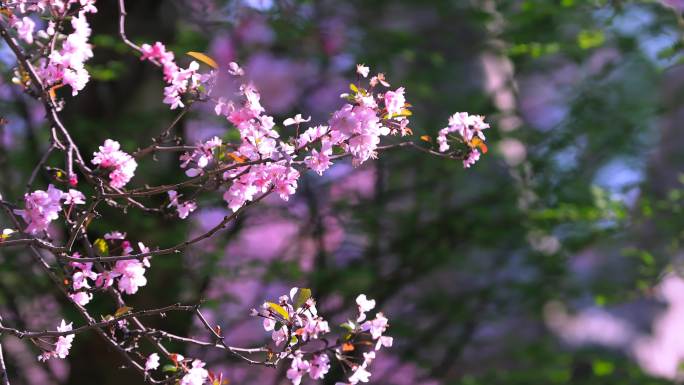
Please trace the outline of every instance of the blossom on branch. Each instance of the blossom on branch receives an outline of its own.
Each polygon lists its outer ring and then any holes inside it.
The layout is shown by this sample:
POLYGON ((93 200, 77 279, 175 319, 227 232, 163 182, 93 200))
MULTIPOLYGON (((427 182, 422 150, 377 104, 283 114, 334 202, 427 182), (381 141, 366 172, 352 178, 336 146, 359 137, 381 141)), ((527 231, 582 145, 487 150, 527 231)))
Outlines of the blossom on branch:
POLYGON ((119 142, 108 139, 104 141, 104 145, 99 147, 100 151, 93 154, 92 163, 109 172, 110 186, 114 188, 121 188, 125 186, 134 175, 138 163, 128 154, 120 150, 120 146, 119 142))

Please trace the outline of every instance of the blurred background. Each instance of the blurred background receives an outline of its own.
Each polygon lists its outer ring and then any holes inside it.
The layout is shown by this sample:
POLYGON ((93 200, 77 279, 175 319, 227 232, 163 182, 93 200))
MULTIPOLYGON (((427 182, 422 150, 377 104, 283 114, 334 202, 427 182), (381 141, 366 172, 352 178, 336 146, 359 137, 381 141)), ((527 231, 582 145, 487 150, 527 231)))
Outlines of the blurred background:
MULTIPOLYGON (((323 124, 338 106, 359 62, 387 75, 393 87, 404 85, 414 112, 411 125, 416 135, 435 135, 454 111, 487 115, 489 152, 474 168, 412 151, 392 151, 356 169, 341 161, 323 176, 303 175, 297 195, 287 203, 274 198, 250 209, 226 231, 180 255, 153 258, 147 286, 127 301, 137 309, 205 299, 210 321, 221 324, 231 346, 259 346, 269 339, 258 321, 248 316, 249 309, 284 293, 292 286, 311 287, 323 313, 337 325, 352 313, 358 292, 375 299, 390 319, 395 344, 375 361, 371 383, 380 385, 577 384, 666 384, 684 379, 684 293, 683 266, 684 142, 684 66, 684 1, 558 0, 306 0, 128 1, 127 33, 135 43, 162 41, 187 65, 186 51, 205 51, 222 65, 239 61, 262 93, 263 105, 279 121, 300 112, 323 124)), ((80 95, 67 98, 63 119, 87 155, 107 138, 118 140, 129 153, 145 144, 176 116, 162 102, 161 71, 139 60, 118 38, 116 1, 100 1, 92 21, 95 58, 88 63, 93 79, 80 95)), ((0 113, 9 123, 0 128, 0 190, 6 200, 17 201, 32 169, 49 143, 43 111, 10 82, 11 55, 1 46, 0 113)), ((94 334, 78 335, 70 359, 38 364, 34 347, 9 336, 2 341, 14 384, 143 384, 94 334)), ((7 324, 36 329, 51 328, 62 318, 80 320, 23 251, 3 249, 0 255, 0 311, 7 324)), ((126 231, 132 241, 161 247, 210 229, 228 212, 219 194, 207 194, 187 221, 147 215, 133 208, 126 213, 107 209, 88 231, 93 239, 113 230, 126 231)), ((223 372, 232 384, 286 384, 284 370, 247 366, 220 352, 170 344, 171 350, 207 361, 210 369, 223 372)), ((211 106, 196 105, 180 124, 178 133, 191 143, 227 132, 227 124, 214 116, 211 106)), ((168 183, 182 179, 176 156, 161 155, 141 162, 132 185, 168 183)), ((164 319, 150 319, 150 325, 178 334, 204 337, 204 330, 186 314, 170 314, 164 319)), ((111 314, 114 306, 108 298, 97 299, 87 307, 95 314, 111 314)), ((343 380, 339 367, 334 366, 324 384, 343 380)), ((234 92, 220 82, 213 95, 234 92)), ((43 175, 38 183, 44 188, 50 180, 43 175)))

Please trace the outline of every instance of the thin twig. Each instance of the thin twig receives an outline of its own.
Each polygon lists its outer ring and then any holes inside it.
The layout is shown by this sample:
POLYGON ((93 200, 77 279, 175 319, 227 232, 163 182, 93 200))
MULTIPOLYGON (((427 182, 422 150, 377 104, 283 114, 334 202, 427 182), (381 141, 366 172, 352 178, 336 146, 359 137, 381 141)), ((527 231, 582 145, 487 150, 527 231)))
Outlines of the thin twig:
POLYGON ((2 345, 0 342, 0 378, 2 385, 10 385, 9 377, 6 366, 4 360, 2 345))
POLYGON ((102 329, 117 323, 122 320, 126 320, 138 317, 147 317, 157 315, 161 315, 168 312, 175 311, 194 311, 195 305, 187 305, 176 304, 154 309, 150 309, 127 313, 119 316, 114 317, 98 322, 81 326, 72 330, 63 332, 47 330, 43 331, 23 331, 13 328, 7 327, 0 325, 0 334, 10 334, 20 338, 56 337, 82 333, 97 328, 102 329))

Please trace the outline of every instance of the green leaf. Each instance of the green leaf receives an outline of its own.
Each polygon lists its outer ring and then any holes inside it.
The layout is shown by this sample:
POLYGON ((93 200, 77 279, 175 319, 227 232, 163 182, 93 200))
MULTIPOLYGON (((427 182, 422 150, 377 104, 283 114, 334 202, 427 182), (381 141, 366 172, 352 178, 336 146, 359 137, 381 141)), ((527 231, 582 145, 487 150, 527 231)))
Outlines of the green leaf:
POLYGON ((311 289, 307 288, 300 288, 297 292, 296 299, 294 303, 294 308, 297 309, 301 307, 310 297, 311 299, 312 294, 311 289))
POLYGON ((163 372, 176 372, 178 369, 175 365, 167 364, 163 366, 162 369, 163 372))
POLYGON ((354 328, 350 323, 351 322, 345 322, 345 323, 338 325, 341 327, 351 332, 352 330, 353 332, 354 328))
POLYGON ((274 311, 283 317, 284 319, 289 320, 290 318, 288 311, 284 308, 278 304, 271 302, 267 302, 268 306, 274 311))
POLYGON ((592 368, 595 375, 599 377, 606 376, 612 374, 614 370, 614 365, 612 362, 601 360, 595 360, 592 364, 592 368))
POLYGON ((593 48, 598 47, 604 44, 605 40, 605 36, 603 32, 599 30, 583 30, 578 34, 577 39, 578 44, 581 49, 585 50, 593 48))
POLYGON ((359 92, 359 90, 357 86, 355 84, 351 83, 350 83, 349 87, 352 92, 357 93, 359 92))

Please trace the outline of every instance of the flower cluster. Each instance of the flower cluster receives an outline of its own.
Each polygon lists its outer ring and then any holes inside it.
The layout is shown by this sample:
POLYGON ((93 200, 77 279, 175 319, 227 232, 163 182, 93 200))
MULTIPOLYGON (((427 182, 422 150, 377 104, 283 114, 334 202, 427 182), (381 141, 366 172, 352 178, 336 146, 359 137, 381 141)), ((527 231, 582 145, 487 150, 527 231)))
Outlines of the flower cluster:
MULTIPOLYGON (((72 275, 72 288, 74 292, 69 295, 72 300, 82 306, 84 306, 92 300, 93 296, 88 290, 92 288, 88 280, 95 282, 98 278, 98 274, 92 270, 93 266, 93 263, 69 262, 74 271, 72 275)), ((76 258, 80 257, 80 253, 74 253, 72 256, 76 258)))
POLYGON ((137 167, 137 163, 134 158, 125 152, 121 151, 119 142, 108 139, 104 141, 104 145, 99 147, 99 152, 95 152, 91 162, 102 169, 107 170, 110 181, 110 186, 114 188, 121 188, 127 184, 133 176, 137 167))
POLYGON ((186 373, 181 379, 179 385, 201 385, 205 383, 209 376, 209 372, 205 369, 204 370, 205 363, 200 360, 195 359, 186 373))
MULTIPOLYGON (((119 290, 127 294, 135 294, 139 288, 148 284, 145 275, 146 269, 150 267, 149 256, 141 260, 131 259, 118 260, 113 265, 101 264, 106 269, 99 273, 93 272, 93 264, 89 262, 70 261, 69 265, 72 269, 72 292, 68 295, 79 305, 84 306, 92 300, 93 296, 91 292, 93 283, 96 289, 105 289, 112 286, 116 283, 119 290)), ((104 238, 97 239, 94 245, 100 254, 107 254, 111 251, 116 251, 125 256, 130 255, 134 250, 129 241, 125 239, 125 234, 118 232, 106 233, 104 238)), ((139 251, 143 253, 149 252, 149 248, 138 242, 139 251)), ((72 258, 80 258, 80 253, 73 253, 72 258)))
POLYGON ((190 177, 193 177, 204 174, 204 170, 214 158, 214 152, 222 147, 222 140, 216 136, 204 142, 198 144, 192 152, 186 152, 180 156, 181 164, 181 168, 186 169, 185 174, 190 177))
MULTIPOLYGON (((131 259, 116 261, 112 269, 107 273, 102 273, 107 275, 107 279, 102 280, 104 286, 106 287, 113 279, 117 278, 117 286, 119 290, 128 294, 135 294, 139 288, 147 284, 147 280, 145 276, 146 268, 150 267, 149 257, 146 257, 141 260, 131 259)), ((127 256, 134 252, 130 242, 124 239, 125 235, 119 235, 113 236, 110 232, 109 236, 105 234, 105 239, 108 239, 115 249, 121 249, 121 255, 127 256)), ((146 253, 150 250, 139 241, 138 246, 141 253, 146 253)))
POLYGON ((390 347, 393 342, 393 338, 384 335, 388 325, 388 319, 379 311, 373 320, 366 320, 366 313, 375 308, 375 301, 369 299, 363 294, 358 296, 356 300, 360 312, 355 321, 349 321, 342 325, 347 332, 334 343, 325 338, 331 332, 328 323, 319 315, 309 289, 292 288, 289 295, 281 296, 277 303, 271 302, 264 303, 260 310, 253 309, 252 314, 264 318, 263 325, 265 330, 271 332, 271 337, 278 351, 277 355, 279 359, 291 359, 290 367, 287 371, 287 377, 295 385, 299 385, 306 374, 314 380, 321 379, 328 373, 331 363, 330 359, 331 355, 349 370, 348 383, 368 382, 370 376, 369 365, 374 360, 376 351, 383 347, 390 347), (314 345, 314 341, 324 342, 314 345))
POLYGON ((85 14, 97 12, 94 0, 62 0, 58 1, 34 0, 19 0, 6 5, 10 24, 17 32, 18 37, 26 43, 30 45, 36 44, 40 46, 53 45, 53 49, 46 54, 37 58, 37 73, 45 89, 54 89, 67 85, 71 87, 74 96, 85 87, 90 77, 84 63, 93 56, 92 48, 88 41, 92 33, 85 14), (63 35, 58 28, 62 20, 70 20, 71 27, 74 31, 67 35, 63 35), (45 28, 36 32, 36 23, 33 19, 48 18, 45 28), (21 18, 16 13, 24 14, 21 18))
MULTIPOLYGON (((381 136, 400 133, 404 136, 408 131, 408 105, 405 100, 403 87, 382 93, 374 91, 378 85, 389 87, 383 75, 379 74, 370 80, 368 90, 352 84, 353 95, 343 94, 348 103, 333 114, 328 124, 310 127, 298 135, 287 140, 282 140, 272 117, 266 114, 260 102, 260 94, 252 83, 241 84, 240 93, 243 101, 239 105, 225 98, 219 98, 215 107, 216 114, 224 117, 238 129, 241 139, 234 152, 230 152, 226 158, 235 161, 236 166, 223 173, 224 178, 230 185, 224 195, 224 199, 232 210, 237 210, 247 202, 254 200, 256 195, 275 189, 285 201, 296 191, 300 174, 293 165, 298 162, 321 175, 331 166, 335 149, 339 149, 341 154, 351 154, 354 165, 360 165, 368 159, 375 157, 381 136), (302 161, 298 160, 302 152, 307 152, 302 161), (239 166, 248 161, 255 164, 239 166)), ((214 149, 221 148, 221 143, 216 138, 200 146, 192 153, 186 153, 181 158, 183 169, 190 163, 198 165, 185 171, 191 176, 201 174, 213 156, 214 149)), ((298 134, 300 126, 311 120, 299 114, 284 121, 283 127, 296 125, 298 134)), ((245 73, 234 62, 229 73, 239 76, 245 73)))
POLYGON ((489 124, 485 123, 482 116, 476 115, 470 115, 465 112, 460 112, 453 115, 449 118, 448 126, 440 130, 437 139, 440 152, 447 152, 450 148, 450 140, 461 142, 467 146, 467 153, 463 161, 464 168, 468 168, 478 161, 480 157, 480 149, 483 153, 487 153, 487 148, 484 143, 485 137, 483 130, 490 127, 489 124), (459 137, 448 135, 452 133, 457 133, 459 137))
POLYGON ((229 154, 229 158, 235 161, 238 165, 247 161, 265 161, 262 163, 253 165, 236 167, 224 172, 222 179, 233 182, 223 196, 229 207, 235 211, 251 200, 258 194, 273 189, 286 201, 296 190, 300 174, 292 165, 295 147, 279 140, 280 134, 274 129, 275 123, 273 117, 263 114, 264 110, 260 103, 260 95, 252 84, 243 84, 239 91, 245 101, 241 106, 237 106, 231 101, 227 101, 223 97, 219 99, 215 109, 217 114, 223 116, 237 127, 241 137, 241 141, 236 151, 229 154))
MULTIPOLYGON (((206 363, 198 359, 187 359, 179 354, 173 353, 168 356, 174 364, 173 371, 181 369, 184 373, 176 383, 180 385, 203 385, 209 380, 211 384, 221 385, 225 384, 222 374, 217 375, 205 369, 206 363)), ((144 369, 147 372, 158 369, 160 365, 160 357, 156 352, 147 357, 144 369)))
MULTIPOLYGON (((141 58, 161 67, 165 84, 163 101, 172 109, 183 108, 197 101, 215 101, 214 112, 235 127, 240 138, 231 141, 217 137, 189 146, 164 147, 166 151, 189 150, 180 155, 180 168, 191 180, 170 186, 144 187, 131 192, 121 191, 133 178, 138 165, 134 157, 122 150, 119 142, 109 139, 93 155, 94 171, 83 163, 81 152, 59 120, 58 112, 64 104, 56 100, 55 90, 68 84, 74 96, 85 87, 90 77, 84 63, 94 55, 89 40, 92 34, 87 15, 97 12, 94 0, 15 0, 1 3, 0 12, 12 30, 11 34, 2 34, 9 44, 19 42, 27 55, 19 55, 16 82, 26 87, 27 93, 44 101, 58 130, 53 131, 53 150, 66 152, 68 180, 60 170, 57 181, 76 187, 78 183, 74 165, 98 193, 89 208, 72 215, 75 206, 86 204, 85 195, 74 188, 64 192, 54 186, 24 194, 24 208, 13 210, 27 223, 24 232, 41 239, 5 240, 14 234, 14 229, 2 229, 0 241, 9 247, 29 243, 54 254, 60 264, 47 270, 55 281, 64 282, 69 298, 82 313, 98 291, 114 292, 121 303, 120 293, 131 295, 147 284, 146 272, 150 265, 150 255, 177 251, 212 235, 221 227, 154 254, 142 242, 137 244, 140 254, 134 255, 134 247, 123 232, 111 232, 89 244, 89 224, 101 214, 95 211, 100 201, 120 208, 117 199, 124 198, 149 212, 166 213, 164 205, 183 220, 199 207, 195 200, 202 191, 219 188, 229 208, 235 211, 275 191, 285 202, 296 192, 302 172, 309 170, 322 176, 339 158, 350 157, 354 167, 378 156, 383 137, 413 134, 408 126, 411 113, 404 87, 392 88, 382 73, 371 76, 369 66, 357 65, 358 82, 350 84, 351 92, 340 95, 345 102, 322 124, 316 124, 299 114, 284 120, 280 129, 262 105, 260 93, 251 82, 240 84, 238 98, 214 98, 209 96, 217 74, 213 71, 200 72, 200 62, 217 69, 216 62, 202 53, 188 52, 194 59, 185 69, 178 65, 174 54, 160 42, 140 46, 141 58), (68 241, 60 246, 45 233, 50 223, 59 218, 61 210, 64 214, 68 241), (166 193, 169 199, 157 209, 147 207, 136 199, 166 193), (88 260, 73 249, 82 239, 88 253, 88 260), (181 201, 180 187, 194 190, 181 201), (109 184, 106 192, 99 191, 103 182, 109 184)), ((381 311, 369 316, 377 303, 362 294, 357 297, 358 315, 343 324, 344 333, 333 337, 328 322, 319 314, 309 289, 294 288, 275 302, 267 302, 252 314, 263 318, 263 326, 273 340, 268 349, 244 350, 269 352, 263 364, 269 365, 288 360, 287 378, 295 385, 299 385, 305 377, 315 380, 323 379, 330 371, 333 359, 339 362, 347 376, 345 385, 369 382, 370 366, 380 348, 393 346, 393 338, 385 335, 390 323, 381 311)), ((451 151, 469 168, 487 149, 483 130, 490 126, 480 116, 458 113, 449 118, 449 126, 440 131, 437 141, 441 153, 448 152, 454 141, 467 146, 467 152, 451 151)), ((149 372, 159 369, 161 357, 155 352, 146 358, 144 368, 146 378, 156 382, 176 381, 179 385, 224 384, 223 377, 207 370, 203 361, 169 353, 162 347, 158 350, 174 363, 177 375, 162 381, 151 379, 149 372)), ((33 340, 42 350, 38 360, 68 357, 75 333, 88 328, 74 329, 62 319, 57 332, 38 333, 51 338, 33 340)), ((135 331, 146 333, 141 324, 120 334, 113 330, 126 326, 129 316, 95 326, 102 328, 111 326, 109 342, 131 354, 130 362, 145 358, 129 340, 135 331)), ((237 63, 229 63, 228 73, 237 78, 245 74, 237 63)), ((220 327, 210 328, 197 307, 193 308, 220 343, 220 327)), ((148 148, 161 151, 166 140, 161 140, 148 148)), ((121 305, 116 315, 124 314, 131 308, 121 305)), ((121 23, 123 28, 125 11, 120 1, 121 23)), ((48 152, 36 171, 49 161, 48 152)), ((149 151, 140 151, 134 156, 141 157, 149 151)), ((176 336, 178 340, 187 341, 192 339, 176 336)))
POLYGON ((180 203, 179 198, 183 195, 176 193, 178 192, 174 190, 170 190, 168 193, 170 201, 167 207, 175 207, 179 218, 183 219, 187 218, 190 213, 197 209, 197 205, 193 200, 188 200, 180 203))
MULTIPOLYGON (((73 334, 69 334, 65 336, 59 336, 56 341, 53 350, 47 350, 37 357, 39 361, 46 361, 52 358, 58 358, 63 359, 67 357, 71 348, 75 335, 73 334)), ((57 327, 57 331, 62 332, 67 332, 72 330, 72 323, 66 324, 65 320, 62 320, 60 325, 57 327)))
POLYGON ((216 75, 213 72, 202 74, 198 72, 200 67, 199 63, 192 61, 186 70, 176 65, 174 52, 167 51, 162 42, 157 42, 152 45, 144 44, 141 47, 142 53, 141 60, 149 60, 157 63, 162 67, 164 78, 168 85, 164 90, 164 103, 169 104, 171 109, 181 108, 185 106, 182 100, 183 95, 189 93, 202 91, 200 86, 204 86, 208 89, 216 75))
POLYGON ((83 194, 71 188, 67 194, 50 184, 47 191, 37 190, 29 194, 25 194, 24 200, 26 208, 13 210, 16 214, 21 215, 24 220, 27 224, 26 232, 32 234, 36 234, 42 231, 46 231, 50 222, 58 218, 62 207, 62 200, 69 205, 81 204, 85 203, 85 198, 83 194))

